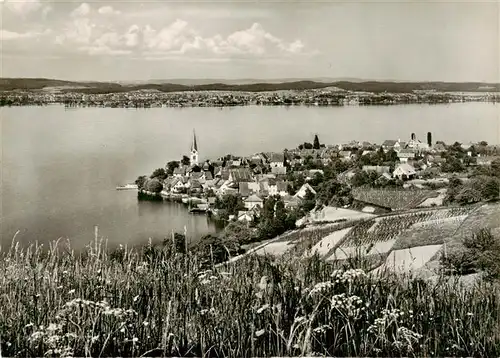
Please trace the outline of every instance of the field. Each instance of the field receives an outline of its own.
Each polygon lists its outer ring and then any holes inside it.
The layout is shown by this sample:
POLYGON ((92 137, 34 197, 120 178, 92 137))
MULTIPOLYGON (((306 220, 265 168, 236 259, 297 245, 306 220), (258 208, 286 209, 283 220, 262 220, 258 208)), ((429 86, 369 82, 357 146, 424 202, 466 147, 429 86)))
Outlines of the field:
POLYGON ((367 275, 362 267, 349 268, 329 263, 316 257, 276 260, 258 256, 248 256, 233 264, 201 272, 197 256, 175 254, 168 248, 145 247, 142 251, 123 250, 108 256, 102 242, 95 241, 82 256, 73 254, 71 248, 52 245, 48 253, 35 246, 22 251, 17 245, 0 255, 0 348, 3 356, 187 356, 221 357, 318 356, 500 356, 500 289, 483 281, 478 288, 466 290, 457 285, 436 285, 383 272, 379 276, 367 275))
POLYGON ((339 220, 355 220, 369 218, 374 216, 367 213, 363 213, 358 211, 327 206, 321 210, 317 212, 311 214, 309 220, 312 222, 333 222, 339 220))

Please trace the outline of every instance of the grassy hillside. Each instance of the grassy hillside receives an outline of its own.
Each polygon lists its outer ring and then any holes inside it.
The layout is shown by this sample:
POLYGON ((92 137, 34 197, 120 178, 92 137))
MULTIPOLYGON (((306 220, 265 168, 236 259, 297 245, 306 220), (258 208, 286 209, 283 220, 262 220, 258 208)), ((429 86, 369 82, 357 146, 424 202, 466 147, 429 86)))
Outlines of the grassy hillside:
POLYGON ((365 274, 362 262, 356 267, 340 267, 316 258, 272 261, 268 258, 248 257, 229 266, 201 272, 198 256, 175 254, 168 248, 145 247, 142 251, 119 250, 110 255, 97 240, 83 255, 76 255, 65 247, 50 246, 48 253, 36 247, 23 250, 15 246, 0 256, 0 349, 4 356, 225 356, 241 357, 258 356, 500 356, 500 292, 497 287, 486 283, 472 290, 462 290, 458 284, 436 285, 419 280, 407 279, 386 273, 378 277, 365 274))
POLYGON ((198 85, 194 80, 188 85, 179 80, 169 84, 168 80, 162 81, 133 84, 123 84, 111 82, 81 82, 39 78, 0 78, 0 91, 6 91, 18 89, 24 89, 35 90, 50 87, 70 86, 75 87, 85 87, 77 89, 68 89, 68 91, 87 93, 107 93, 124 92, 145 89, 155 89, 163 92, 219 90, 224 91, 247 91, 254 92, 288 90, 295 90, 318 89, 328 87, 336 87, 346 90, 356 91, 406 93, 416 90, 430 90, 456 92, 473 92, 500 91, 500 84, 495 84, 474 82, 464 83, 440 82, 398 82, 376 81, 332 81, 334 82, 300 80, 277 83, 264 82, 260 83, 249 83, 237 84, 235 80, 222 83, 209 83, 202 81, 198 85))

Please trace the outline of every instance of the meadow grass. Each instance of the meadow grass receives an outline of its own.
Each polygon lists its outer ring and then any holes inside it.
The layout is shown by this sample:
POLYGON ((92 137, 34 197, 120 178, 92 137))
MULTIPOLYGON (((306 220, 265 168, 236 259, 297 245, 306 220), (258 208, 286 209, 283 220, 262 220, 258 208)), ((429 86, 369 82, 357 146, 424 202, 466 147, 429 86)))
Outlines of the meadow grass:
POLYGON ((208 271, 201 271, 199 257, 174 253, 171 247, 148 246, 141 250, 122 249, 109 254, 104 241, 96 241, 80 254, 73 252, 68 245, 53 243, 48 249, 35 245, 22 250, 17 244, 0 254, 0 355, 7 356, 285 356, 324 355, 347 356, 500 356, 500 289, 483 281, 472 289, 462 289, 456 284, 436 284, 413 278, 397 276, 386 272, 376 276, 364 272, 362 261, 348 267, 339 267, 321 260, 317 257, 274 260, 268 257, 249 256, 231 265, 223 265, 208 271))

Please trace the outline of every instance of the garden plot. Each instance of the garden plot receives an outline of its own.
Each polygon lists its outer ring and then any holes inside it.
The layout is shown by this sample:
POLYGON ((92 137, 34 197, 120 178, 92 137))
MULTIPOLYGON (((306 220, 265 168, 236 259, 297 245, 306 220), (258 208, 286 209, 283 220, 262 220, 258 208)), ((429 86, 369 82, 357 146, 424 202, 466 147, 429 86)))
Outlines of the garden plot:
POLYGON ((317 212, 311 214, 310 221, 314 222, 315 221, 330 221, 343 220, 341 219, 348 220, 356 220, 366 218, 373 217, 374 215, 353 210, 345 209, 328 206, 317 212))
POLYGON ((398 238, 393 248, 396 250, 407 249, 419 246, 432 245, 437 245, 442 244, 452 237, 456 231, 464 221, 467 216, 454 217, 447 219, 440 219, 413 224, 413 226, 408 230, 402 233, 398 238))
POLYGON ((270 243, 255 251, 254 253, 258 255, 264 255, 269 254, 273 256, 281 256, 293 246, 290 241, 284 241, 280 242, 276 242, 270 243))
POLYGON ((416 223, 412 225, 412 228, 435 228, 441 226, 441 225, 461 223, 469 216, 467 215, 457 215, 459 216, 455 216, 444 218, 433 219, 421 222, 416 223))
POLYGON ((439 192, 439 193, 437 197, 431 197, 424 200, 418 207, 427 207, 438 206, 442 206, 445 198, 446 198, 446 190, 442 190, 437 192, 439 192))
POLYGON ((475 233, 481 229, 491 229, 494 233, 500 226, 500 203, 490 203, 482 206, 478 208, 470 214, 460 227, 456 234, 457 239, 462 239, 472 237, 475 233))
POLYGON ((424 267, 426 263, 430 261, 439 251, 442 247, 442 245, 428 245, 426 246, 420 246, 409 249, 395 250, 390 253, 384 264, 378 268, 373 272, 378 272, 387 270, 402 273, 406 273, 413 272, 424 267))
POLYGON ((310 255, 317 253, 321 256, 325 256, 332 250, 336 248, 339 243, 352 228, 347 228, 332 233, 324 238, 316 244, 313 247, 310 251, 310 255))
POLYGON ((364 257, 373 255, 382 256, 386 255, 392 248, 396 240, 390 240, 386 241, 382 241, 369 244, 365 244, 357 246, 345 246, 337 248, 332 255, 327 258, 328 261, 337 260, 343 260, 354 257, 360 256, 364 257))

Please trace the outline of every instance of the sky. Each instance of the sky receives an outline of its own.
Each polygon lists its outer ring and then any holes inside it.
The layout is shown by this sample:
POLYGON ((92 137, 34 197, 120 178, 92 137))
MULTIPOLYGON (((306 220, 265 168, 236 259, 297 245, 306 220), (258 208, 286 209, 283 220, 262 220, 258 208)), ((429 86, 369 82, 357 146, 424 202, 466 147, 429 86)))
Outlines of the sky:
POLYGON ((203 1, 165 1, 153 0, 91 1, 0 0, 1 77, 42 77, 75 80, 122 81, 182 78, 259 79, 288 78, 358 78, 372 80, 427 81, 467 81, 500 82, 500 2, 444 1, 322 1, 299 2, 256 1, 248 2, 207 0, 203 1))

